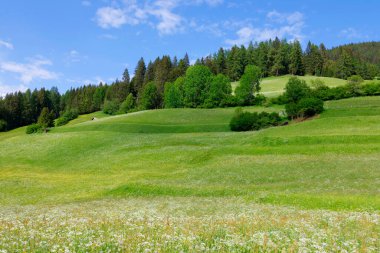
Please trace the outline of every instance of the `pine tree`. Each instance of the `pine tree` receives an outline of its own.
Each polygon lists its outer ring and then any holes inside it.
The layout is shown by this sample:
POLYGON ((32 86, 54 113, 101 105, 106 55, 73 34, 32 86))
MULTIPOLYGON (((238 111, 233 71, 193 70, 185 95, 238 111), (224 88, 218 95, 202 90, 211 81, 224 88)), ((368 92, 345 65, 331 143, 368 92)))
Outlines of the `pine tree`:
POLYGON ((354 64, 352 56, 345 50, 343 50, 343 52, 337 62, 337 72, 336 74, 338 78, 346 79, 351 76, 355 73, 354 68, 354 64))
POLYGON ((216 64, 216 72, 219 74, 225 74, 226 72, 226 60, 225 53, 223 48, 220 48, 217 54, 216 58, 215 62, 216 60, 215 66, 216 64))
POLYGON ((40 115, 38 119, 38 124, 43 128, 45 133, 46 133, 48 128, 54 126, 54 113, 49 111, 50 110, 46 107, 45 106, 42 110, 40 115))
POLYGON ((144 85, 150 82, 154 81, 155 71, 154 64, 150 61, 147 68, 144 79, 144 85))
POLYGON ((130 81, 130 77, 129 73, 128 68, 126 68, 123 73, 122 81, 128 84, 129 86, 130 81))
POLYGON ((290 56, 290 59, 289 70, 292 75, 303 75, 304 73, 304 69, 302 61, 302 51, 301 44, 296 40, 292 45, 290 56))
POLYGON ((240 48, 236 46, 234 46, 228 53, 227 60, 227 64, 228 74, 229 78, 233 81, 238 81, 243 73, 244 69, 243 61, 241 51, 240 53, 240 48))
POLYGON ((144 82, 144 80, 146 69, 145 63, 143 58, 142 57, 139 61, 135 70, 134 81, 134 88, 136 93, 139 93, 141 90, 143 86, 144 82))
POLYGON ((155 71, 155 76, 154 81, 157 86, 159 94, 163 94, 164 90, 164 85, 168 80, 172 69, 172 65, 171 60, 169 56, 163 56, 156 66, 155 71))

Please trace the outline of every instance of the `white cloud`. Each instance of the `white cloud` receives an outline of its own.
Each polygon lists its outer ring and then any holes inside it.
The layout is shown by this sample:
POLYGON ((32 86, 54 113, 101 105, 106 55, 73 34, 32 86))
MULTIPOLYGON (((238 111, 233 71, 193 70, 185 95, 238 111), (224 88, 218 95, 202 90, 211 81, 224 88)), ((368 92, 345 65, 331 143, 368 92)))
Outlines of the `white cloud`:
MULTIPOLYGON (((96 76, 96 77, 88 79, 82 79, 78 78, 74 79, 66 79, 67 82, 77 85, 82 85, 97 84, 101 83, 105 84, 106 83, 102 77, 96 76)), ((108 78, 108 80, 112 80, 110 81, 116 80, 116 78, 108 78)))
POLYGON ((12 45, 10 42, 5 42, 7 41, 0 40, 0 47, 4 47, 8 49, 12 49, 10 50, 14 49, 13 43, 12 45))
POLYGON ((46 69, 44 66, 52 65, 52 62, 40 56, 36 57, 28 60, 28 63, 6 62, 0 62, 0 71, 15 73, 19 75, 19 78, 23 84, 29 83, 35 79, 48 80, 56 79, 59 78, 57 74, 46 69))
POLYGON ((20 91, 24 92, 25 91, 29 88, 28 87, 22 84, 16 86, 4 85, 0 83, 0 97, 5 97, 5 95, 11 93, 15 92, 20 91))
POLYGON ((176 1, 170 0, 159 0, 154 3, 154 8, 151 8, 147 9, 147 13, 148 13, 156 17, 159 21, 157 25, 156 26, 157 29, 161 35, 172 34, 183 30, 183 27, 181 25, 183 18, 180 16, 172 12, 172 8, 176 7, 176 1))
POLYGON ((297 39, 298 40, 302 40, 304 37, 302 30, 304 26, 304 17, 302 13, 296 12, 288 14, 280 13, 276 11, 270 11, 267 15, 269 22, 263 27, 254 27, 250 25, 246 25, 242 27, 236 32, 237 38, 235 39, 227 39, 226 43, 230 45, 236 45, 247 44, 251 41, 263 41, 276 38, 275 37, 283 38, 287 38, 291 40, 297 39))
POLYGON ((126 14, 124 10, 118 8, 108 7, 104 7, 97 10, 97 22, 99 26, 106 29, 109 28, 118 28, 125 24, 130 23, 134 24, 133 20, 127 18, 126 14))
MULTIPOLYGON (((174 11, 177 7, 192 5, 199 5, 206 4, 213 7, 223 3, 223 0, 147 0, 143 1, 129 0, 122 0, 123 7, 103 7, 97 10, 96 18, 98 25, 103 28, 118 28, 126 24, 132 25, 143 24, 147 24, 157 29, 160 35, 168 35, 184 31, 187 24, 185 18, 174 11)), ((114 1, 112 6, 118 6, 119 1, 114 1)))
POLYGON ((82 62, 84 60, 88 59, 88 56, 83 55, 78 52, 79 51, 72 49, 74 50, 72 50, 66 54, 66 58, 65 61, 67 64, 74 63, 82 62))
POLYGON ((345 29, 344 29, 340 31, 339 36, 341 37, 345 37, 349 39, 361 39, 368 38, 368 36, 362 34, 355 29, 355 28, 350 27, 345 29))

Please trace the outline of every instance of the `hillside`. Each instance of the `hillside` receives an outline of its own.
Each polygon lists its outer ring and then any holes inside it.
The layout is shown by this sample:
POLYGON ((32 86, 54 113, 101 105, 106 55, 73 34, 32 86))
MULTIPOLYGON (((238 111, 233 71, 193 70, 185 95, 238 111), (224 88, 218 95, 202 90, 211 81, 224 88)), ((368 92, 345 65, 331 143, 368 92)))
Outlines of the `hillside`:
MULTIPOLYGON (((36 135, 28 136, 17 130, 0 135, 2 179, 2 204, 54 203, 58 200, 69 201, 76 199, 96 199, 105 194, 170 195, 198 196, 241 195, 255 198, 263 194, 270 197, 260 200, 265 202, 286 203, 311 208, 336 208, 335 203, 340 203, 337 208, 379 208, 379 202, 373 198, 379 186, 371 180, 376 177, 376 154, 379 148, 377 143, 380 130, 380 98, 359 98, 328 103, 328 110, 317 119, 297 124, 250 133, 230 133, 227 125, 233 113, 233 109, 202 110, 198 109, 181 109, 148 111, 100 119, 57 128, 47 135, 36 135), (336 195, 336 201, 322 201, 336 195), (321 203, 309 202, 316 197, 321 203), (26 186, 19 190, 19 182, 26 186), (283 197, 285 188, 290 192, 283 197), (138 132, 151 133, 144 136, 138 132), (83 183, 77 188, 78 181, 83 183)), ((268 108, 264 110, 281 110, 281 108, 268 108)))
POLYGON ((332 49, 328 51, 329 57, 334 60, 338 59, 342 51, 345 50, 351 52, 353 57, 358 60, 362 62, 366 62, 380 66, 380 42, 365 42, 361 43, 354 43, 340 46, 333 48, 332 49))
MULTIPOLYGON (((283 75, 285 76, 271 77, 263 78, 260 85, 261 87, 260 93, 267 97, 275 97, 282 94, 286 85, 286 84, 291 76, 292 75, 283 75)), ((327 86, 332 87, 340 86, 344 85, 348 82, 347 81, 342 79, 329 77, 304 76, 296 76, 299 78, 306 81, 309 86, 311 86, 311 81, 317 79, 317 78, 323 81, 327 86)), ((239 84, 239 82, 233 82, 232 85, 233 91, 239 84)))
MULTIPOLYGON (((235 133, 228 130, 228 123, 233 114, 234 109, 178 109, 146 111, 110 117, 99 112, 81 116, 66 126, 57 128, 46 134, 25 135, 25 127, 0 134, 0 201, 2 222, 0 244, 16 251, 23 251, 22 242, 32 237, 30 248, 39 251, 70 244, 73 251, 90 245, 94 251, 111 248, 138 251, 140 246, 150 242, 151 248, 166 251, 198 251, 199 247, 217 247, 219 252, 254 249, 258 251, 273 250, 279 247, 301 249, 293 243, 308 238, 303 247, 311 248, 323 246, 328 252, 338 248, 350 251, 367 251, 359 245, 376 248, 380 202, 379 194, 380 130, 380 97, 366 97, 327 102, 327 110, 320 117, 307 121, 255 132, 235 133), (133 231, 120 237, 123 231, 133 231), (269 238, 273 244, 264 244, 269 238)), ((250 107, 250 111, 282 111, 281 107, 250 107)))

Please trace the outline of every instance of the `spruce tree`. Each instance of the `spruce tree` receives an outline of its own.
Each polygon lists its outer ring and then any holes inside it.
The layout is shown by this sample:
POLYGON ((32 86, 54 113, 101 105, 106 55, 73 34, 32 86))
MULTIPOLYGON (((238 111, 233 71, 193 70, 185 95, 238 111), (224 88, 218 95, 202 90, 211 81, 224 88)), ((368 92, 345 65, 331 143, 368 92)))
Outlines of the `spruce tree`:
POLYGON ((304 73, 304 69, 302 59, 302 50, 300 42, 296 40, 292 45, 290 56, 290 59, 289 70, 292 75, 303 75, 304 73))
POLYGON ((223 48, 220 48, 217 54, 216 59, 216 72, 219 74, 225 74, 226 70, 226 60, 225 53, 223 48))
POLYGON ((144 80, 146 69, 145 63, 143 58, 142 57, 139 61, 135 70, 134 81, 134 88, 136 93, 139 93, 141 90, 143 86, 144 82, 144 80))

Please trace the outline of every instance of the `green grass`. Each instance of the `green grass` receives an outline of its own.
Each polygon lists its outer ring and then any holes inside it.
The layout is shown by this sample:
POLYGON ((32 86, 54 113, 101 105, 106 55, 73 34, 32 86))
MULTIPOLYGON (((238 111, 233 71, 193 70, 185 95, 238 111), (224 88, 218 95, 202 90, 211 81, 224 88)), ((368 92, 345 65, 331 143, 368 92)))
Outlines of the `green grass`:
MULTIPOLYGON (((358 98, 328 102, 326 112, 316 119, 281 127, 266 129, 258 132, 234 133, 229 131, 228 123, 235 109, 179 109, 148 111, 101 118, 102 113, 97 113, 98 119, 91 122, 93 115, 83 116, 68 125, 54 129, 48 134, 25 135, 21 129, 0 135, 0 203, 4 205, 25 204, 50 204, 98 199, 106 197, 153 196, 172 196, 225 197, 240 196, 254 202, 296 206, 309 209, 322 208, 337 210, 380 210, 379 183, 380 171, 378 167, 380 160, 380 98, 369 98, 358 98)), ((250 107, 250 111, 281 111, 281 107, 272 108, 250 107)))
MULTIPOLYGON (((264 78, 261 83, 261 93, 266 96, 269 97, 274 97, 279 95, 283 93, 285 88, 286 84, 291 76, 292 75, 284 75, 284 76, 264 78)), ((311 81, 316 79, 317 78, 318 78, 324 81, 327 86, 332 87, 341 86, 346 85, 347 81, 342 79, 326 77, 306 76, 298 76, 298 78, 304 80, 308 83, 307 84, 311 85, 311 81)), ((233 82, 232 85, 233 90, 236 90, 235 89, 239 83, 240 82, 233 82)), ((367 82, 371 82, 369 81, 364 81, 367 82)))
MULTIPOLYGON (((314 119, 279 127, 266 129, 256 132, 235 133, 228 130, 228 123, 234 112, 234 108, 218 109, 181 109, 146 111, 109 117, 100 112, 81 116, 65 126, 54 129, 47 134, 26 135, 23 127, 0 135, 0 248, 13 252, 48 252, 55 251, 92 252, 107 251, 140 252, 149 248, 152 252, 253 252, 297 252, 306 250, 317 251, 378 252, 380 231, 378 225, 380 205, 380 97, 361 97, 325 103, 327 111, 314 119)), ((249 107, 250 111, 283 111, 283 106, 271 107, 249 107)))

